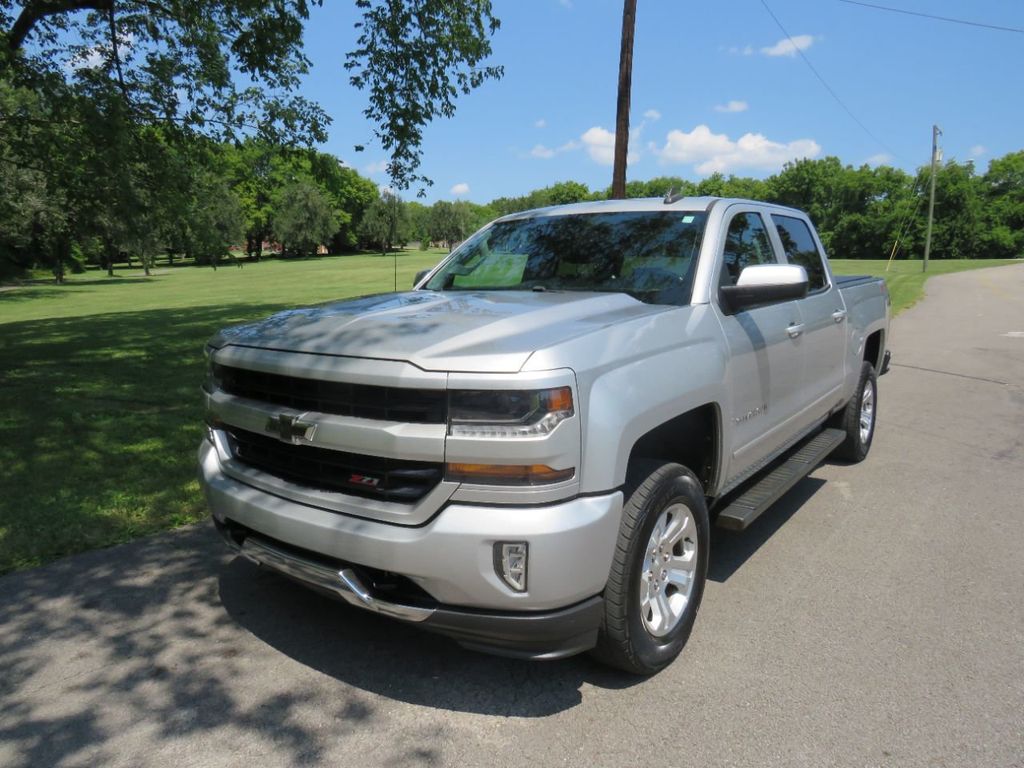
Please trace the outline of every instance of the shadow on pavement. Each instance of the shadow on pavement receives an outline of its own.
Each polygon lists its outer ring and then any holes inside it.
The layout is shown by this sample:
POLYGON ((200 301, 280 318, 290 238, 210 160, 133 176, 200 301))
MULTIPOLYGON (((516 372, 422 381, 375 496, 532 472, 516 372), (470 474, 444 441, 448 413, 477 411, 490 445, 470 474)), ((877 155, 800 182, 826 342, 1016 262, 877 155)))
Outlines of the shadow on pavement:
POLYGON ((581 702, 580 686, 585 683, 611 689, 627 688, 643 679, 614 672, 583 656, 557 661, 535 662, 503 658, 466 650, 450 639, 340 603, 262 569, 239 557, 220 571, 220 599, 228 613, 240 625, 269 646, 308 667, 364 691, 413 704, 463 712, 500 716, 543 717, 574 707, 581 702))
MULTIPOLYGON (((361 743, 371 728, 394 728, 392 710, 377 697, 438 709, 503 717, 544 717, 579 705, 584 684, 619 690, 642 681, 606 670, 584 656, 557 662, 520 662, 467 651, 447 640, 333 601, 239 559, 232 560, 208 523, 126 545, 71 557, 38 569, 0 576, 0 765, 11 768, 76 764, 153 766, 179 763, 181 744, 218 753, 240 743, 273 749, 278 764, 318 763, 345 743, 361 743)), ((379 746, 395 764, 428 761, 437 737, 425 722, 422 728, 405 728, 402 740, 379 746)))
MULTIPOLYGON (((619 691, 643 681, 611 671, 582 656, 555 662, 526 662, 465 651, 451 640, 338 603, 239 559, 231 559, 208 523, 107 550, 95 551, 0 578, 0 764, 12 768, 60 764, 163 765, 173 761, 182 742, 207 748, 244 743, 270 744, 282 764, 318 762, 350 739, 356 744, 371 729, 390 723, 395 714, 380 698, 445 711, 500 717, 540 718, 564 712, 581 704, 585 685, 619 691)), ((808 477, 744 534, 720 537, 713 548, 710 578, 727 581, 825 482, 808 477)), ((436 742, 425 726, 399 743, 382 746, 399 762, 411 760, 436 742)))
POLYGON ((713 541, 707 579, 717 582, 726 582, 765 543, 826 483, 823 479, 807 476, 791 489, 778 501, 758 518, 746 531, 732 532, 714 529, 713 541))

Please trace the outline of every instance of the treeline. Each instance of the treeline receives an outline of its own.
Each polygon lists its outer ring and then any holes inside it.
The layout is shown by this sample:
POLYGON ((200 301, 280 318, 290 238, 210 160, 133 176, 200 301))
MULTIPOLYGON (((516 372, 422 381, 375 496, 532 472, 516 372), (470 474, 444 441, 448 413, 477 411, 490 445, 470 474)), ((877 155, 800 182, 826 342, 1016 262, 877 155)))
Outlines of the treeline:
MULTIPOLYGON (((837 157, 790 162, 779 173, 764 179, 714 174, 698 182, 668 176, 627 183, 627 197, 662 197, 671 190, 682 195, 736 197, 775 202, 807 211, 818 227, 825 246, 835 258, 868 259, 889 258, 895 248, 895 258, 921 258, 924 248, 930 168, 911 174, 889 166, 845 166, 837 157)), ((972 162, 948 162, 939 167, 936 177, 936 203, 931 257, 936 258, 1016 258, 1024 256, 1024 150, 993 160, 984 174, 977 173, 972 162)), ((391 198, 392 222, 373 231, 391 233, 390 243, 403 244, 413 241, 451 246, 494 218, 529 209, 608 198, 610 189, 593 190, 578 181, 563 181, 518 197, 500 197, 484 205, 467 202, 439 202, 430 207, 391 198)), ((383 244, 383 236, 370 237, 372 241, 383 244)))
POLYGON ((264 242, 279 244, 289 254, 308 254, 323 244, 337 253, 360 246, 360 225, 365 212, 379 197, 376 185, 330 155, 313 150, 293 149, 256 140, 220 141, 177 130, 174 126, 139 126, 127 120, 108 119, 60 119, 42 108, 31 92, 6 88, 0 80, 0 111, 7 129, 0 136, 0 277, 22 274, 35 268, 49 268, 60 282, 65 272, 96 264, 112 273, 114 263, 135 259, 148 272, 157 257, 190 259, 215 266, 234 247, 241 246, 251 259, 260 258, 264 242))
MULTIPOLYGON (((409 244, 453 246, 493 218, 527 209, 607 198, 609 189, 592 190, 578 181, 560 182, 519 197, 500 197, 487 204, 440 201, 429 206, 379 191, 377 185, 327 153, 251 140, 231 142, 178 132, 172 126, 140 126, 116 119, 55 121, 22 91, 4 90, 0 82, 0 114, 17 117, 0 136, 0 279, 44 266, 61 281, 65 272, 96 265, 113 274, 114 263, 135 260, 148 272, 158 257, 216 266, 234 248, 233 258, 260 259, 268 241, 288 255, 308 255, 324 245, 333 254, 364 248, 388 249, 409 244), (46 131, 32 131, 35 123, 46 125, 46 131)), ((897 243, 896 258, 920 258, 924 247, 929 168, 910 174, 896 168, 843 165, 837 157, 792 162, 766 180, 717 174, 697 182, 669 176, 627 184, 628 197, 662 197, 670 190, 684 195, 738 197, 775 202, 806 210, 816 223, 826 246, 834 258, 887 259, 897 243)), ((972 162, 942 164, 937 174, 932 258, 1011 258, 1024 256, 1024 154, 1024 150, 993 160, 984 174, 977 173, 972 162)))
MULTIPOLYGON (((774 202, 804 210, 812 217, 830 254, 837 258, 866 259, 888 258, 898 238, 897 258, 920 258, 924 249, 930 169, 926 167, 913 174, 888 166, 845 166, 837 157, 800 161, 788 163, 781 172, 764 179, 713 174, 697 183, 672 176, 627 183, 627 197, 663 197, 670 189, 683 195, 737 197, 774 202)), ((1024 256, 1024 150, 991 161, 985 174, 977 174, 973 162, 951 161, 940 166, 936 175, 936 199, 931 258, 1015 258, 1024 256)), ((536 207, 607 198, 609 189, 592 191, 585 185, 570 180, 537 190, 525 196, 495 199, 486 207, 492 215, 502 215, 536 207)))

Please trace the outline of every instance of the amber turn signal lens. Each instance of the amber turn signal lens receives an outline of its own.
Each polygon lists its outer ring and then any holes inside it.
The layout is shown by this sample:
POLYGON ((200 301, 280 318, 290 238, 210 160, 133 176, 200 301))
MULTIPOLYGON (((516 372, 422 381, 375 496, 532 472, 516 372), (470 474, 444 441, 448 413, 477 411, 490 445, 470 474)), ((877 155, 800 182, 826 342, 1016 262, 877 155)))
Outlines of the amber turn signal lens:
POLYGON ((447 463, 446 468, 446 477, 449 481, 493 485, 534 485, 549 484, 571 479, 575 473, 575 468, 557 470, 545 465, 500 465, 457 463, 447 463))
POLYGON ((562 412, 573 413, 573 407, 572 390, 568 387, 563 387, 554 389, 548 391, 548 412, 562 412))

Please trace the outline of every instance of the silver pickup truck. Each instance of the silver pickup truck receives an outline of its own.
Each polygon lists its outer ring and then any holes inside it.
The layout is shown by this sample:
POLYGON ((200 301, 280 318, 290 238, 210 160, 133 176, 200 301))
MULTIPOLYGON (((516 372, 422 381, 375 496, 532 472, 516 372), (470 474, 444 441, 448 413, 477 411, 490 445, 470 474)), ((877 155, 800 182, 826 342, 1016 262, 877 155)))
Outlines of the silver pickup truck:
POLYGON ((588 650, 611 665, 639 674, 655 673, 676 658, 691 632, 707 574, 711 525, 740 531, 828 455, 859 462, 871 447, 877 409, 877 374, 885 371, 890 300, 883 280, 834 277, 812 223, 800 211, 746 200, 671 198, 596 202, 531 211, 501 218, 476 233, 408 291, 277 313, 264 321, 223 330, 209 342, 205 396, 207 431, 199 449, 200 478, 217 528, 229 546, 251 560, 354 605, 452 636, 467 647, 532 658, 556 658, 588 650))

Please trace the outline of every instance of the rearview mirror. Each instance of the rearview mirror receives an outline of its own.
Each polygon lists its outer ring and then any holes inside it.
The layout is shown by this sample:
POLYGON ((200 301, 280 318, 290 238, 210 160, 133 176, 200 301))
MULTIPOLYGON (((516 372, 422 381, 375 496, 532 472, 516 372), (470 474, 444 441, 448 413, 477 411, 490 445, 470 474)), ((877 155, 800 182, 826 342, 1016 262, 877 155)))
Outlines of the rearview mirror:
POLYGON ((431 270, 430 269, 426 269, 418 272, 416 274, 413 281, 413 287, 415 288, 421 281, 431 270))
POLYGON ((720 291, 720 304, 725 314, 733 314, 759 306, 802 298, 807 295, 809 282, 805 267, 798 265, 782 264, 747 265, 741 273, 735 286, 721 286, 720 291))

